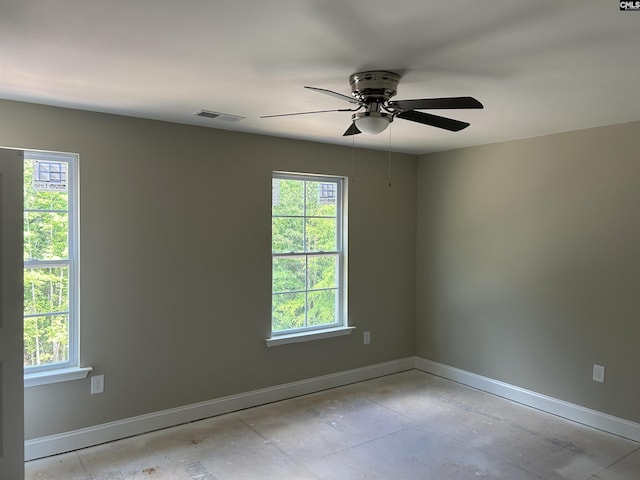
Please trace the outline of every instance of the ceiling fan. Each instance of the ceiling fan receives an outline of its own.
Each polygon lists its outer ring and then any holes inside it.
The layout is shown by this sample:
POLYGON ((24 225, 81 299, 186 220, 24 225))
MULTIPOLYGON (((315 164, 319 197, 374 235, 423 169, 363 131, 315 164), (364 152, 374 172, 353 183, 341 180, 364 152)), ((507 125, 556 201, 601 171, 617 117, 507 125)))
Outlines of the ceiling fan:
POLYGON ((334 91, 315 87, 304 86, 308 89, 344 100, 356 106, 352 108, 312 111, 261 116, 265 118, 332 112, 352 112, 352 123, 342 136, 348 136, 362 133, 377 134, 385 130, 395 117, 451 131, 459 131, 469 126, 470 123, 418 111, 416 110, 443 109, 480 109, 484 106, 473 97, 454 97, 401 100, 397 101, 389 100, 396 94, 400 76, 396 73, 376 70, 350 74, 351 97, 334 91))

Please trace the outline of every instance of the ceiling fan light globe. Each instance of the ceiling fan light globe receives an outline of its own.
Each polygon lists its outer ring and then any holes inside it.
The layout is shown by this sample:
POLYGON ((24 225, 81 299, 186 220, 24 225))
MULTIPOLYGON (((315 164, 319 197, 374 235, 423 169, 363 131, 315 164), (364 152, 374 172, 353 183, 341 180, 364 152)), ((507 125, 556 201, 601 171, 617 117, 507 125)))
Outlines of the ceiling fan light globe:
POLYGON ((352 115, 356 126, 361 132, 373 135, 383 132, 389 125, 393 118, 391 115, 379 112, 363 112, 352 115))

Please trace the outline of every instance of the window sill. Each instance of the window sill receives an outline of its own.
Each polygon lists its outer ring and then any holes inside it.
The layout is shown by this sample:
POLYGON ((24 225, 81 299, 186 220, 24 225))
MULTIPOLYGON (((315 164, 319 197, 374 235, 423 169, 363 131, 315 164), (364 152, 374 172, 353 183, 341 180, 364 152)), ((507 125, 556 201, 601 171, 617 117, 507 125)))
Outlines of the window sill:
POLYGON ((302 332, 285 335, 273 336, 265 340, 267 347, 271 347, 286 344, 304 342, 345 335, 349 335, 357 327, 351 326, 347 327, 338 327, 330 329, 302 332))
POLYGON ((92 371, 92 367, 71 367, 73 368, 68 368, 30 373, 25 373, 24 378, 24 388, 35 386, 81 379, 86 378, 88 374, 92 371))

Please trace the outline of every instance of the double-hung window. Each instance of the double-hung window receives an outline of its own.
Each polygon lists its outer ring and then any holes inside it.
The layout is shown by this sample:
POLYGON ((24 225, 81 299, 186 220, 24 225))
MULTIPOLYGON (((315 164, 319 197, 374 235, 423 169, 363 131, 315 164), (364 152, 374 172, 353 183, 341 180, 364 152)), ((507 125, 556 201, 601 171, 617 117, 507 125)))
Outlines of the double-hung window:
POLYGON ((35 374, 39 378, 52 372, 77 368, 79 359, 78 344, 78 224, 77 155, 49 152, 24 151, 24 361, 25 379, 35 374))
POLYGON ((275 172, 272 177, 272 339, 285 335, 300 334, 339 329, 346 326, 346 243, 345 180, 341 177, 283 173, 275 172))

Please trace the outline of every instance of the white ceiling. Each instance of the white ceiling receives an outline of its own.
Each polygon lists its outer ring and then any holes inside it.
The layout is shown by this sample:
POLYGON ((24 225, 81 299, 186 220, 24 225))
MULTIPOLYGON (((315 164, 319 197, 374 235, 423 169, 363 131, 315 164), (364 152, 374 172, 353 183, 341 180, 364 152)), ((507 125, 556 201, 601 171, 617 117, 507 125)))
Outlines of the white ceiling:
POLYGON ((384 149, 417 154, 611 124, 640 120, 640 12, 622 12, 616 0, 99 0, 0 0, 0 98, 330 143, 384 149), (370 69, 390 70, 402 74, 396 99, 473 95, 486 106, 483 110, 440 110, 433 113, 471 122, 467 129, 454 133, 400 119, 394 121, 388 134, 341 137, 351 121, 349 112, 260 119, 261 115, 351 107, 347 102, 302 88, 305 84, 350 95, 349 74, 370 69), (200 108, 246 117, 237 124, 191 116, 200 108))

